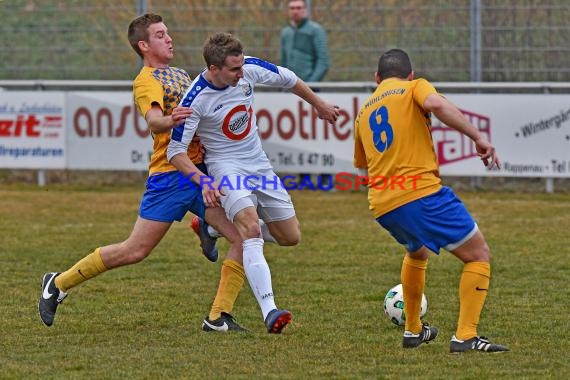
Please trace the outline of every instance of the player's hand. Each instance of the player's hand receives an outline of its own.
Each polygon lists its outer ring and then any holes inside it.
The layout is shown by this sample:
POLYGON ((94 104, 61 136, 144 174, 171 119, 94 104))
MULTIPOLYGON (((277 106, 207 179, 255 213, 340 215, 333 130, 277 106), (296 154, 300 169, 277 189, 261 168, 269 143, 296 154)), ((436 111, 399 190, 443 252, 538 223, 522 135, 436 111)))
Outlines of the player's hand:
POLYGON ((202 190, 202 194, 204 203, 207 207, 211 207, 213 208, 221 206, 220 197, 225 194, 219 189, 219 185, 215 182, 212 183, 204 184, 202 190))
POLYGON ((323 104, 316 107, 318 113, 318 117, 327 121, 333 124, 335 123, 337 119, 340 114, 340 110, 339 106, 330 104, 328 103, 321 103, 323 104))
POLYGON ((186 118, 190 116, 193 112, 192 108, 186 107, 178 106, 173 109, 173 110, 171 114, 172 122, 173 122, 173 126, 176 126, 182 124, 186 118))
POLYGON ((496 166, 500 170, 500 162, 495 150, 495 148, 491 143, 484 139, 480 139, 475 142, 477 151, 479 156, 483 162, 487 169, 492 169, 496 166))

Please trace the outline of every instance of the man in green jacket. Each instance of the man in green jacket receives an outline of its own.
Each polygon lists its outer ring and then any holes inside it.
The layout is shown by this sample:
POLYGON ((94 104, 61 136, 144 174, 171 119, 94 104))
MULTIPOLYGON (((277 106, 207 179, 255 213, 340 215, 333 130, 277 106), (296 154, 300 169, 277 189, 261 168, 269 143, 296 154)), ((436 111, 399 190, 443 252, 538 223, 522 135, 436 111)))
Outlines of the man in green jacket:
POLYGON ((288 0, 288 6, 289 24, 282 29, 281 34, 281 65, 291 70, 305 82, 317 82, 322 81, 330 66, 327 38, 326 32, 320 24, 308 19, 307 5, 305 0, 288 0))

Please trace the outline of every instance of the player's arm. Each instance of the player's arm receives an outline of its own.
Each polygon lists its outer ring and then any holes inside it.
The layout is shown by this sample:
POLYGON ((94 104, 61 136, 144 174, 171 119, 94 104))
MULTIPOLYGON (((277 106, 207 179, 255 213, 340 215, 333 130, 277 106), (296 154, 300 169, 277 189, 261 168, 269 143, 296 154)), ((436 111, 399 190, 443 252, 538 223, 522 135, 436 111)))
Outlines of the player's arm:
POLYGON ((169 131, 176 126, 183 123, 186 118, 192 114, 192 110, 191 108, 179 106, 173 109, 172 113, 169 115, 164 115, 162 108, 154 102, 145 116, 149 129, 154 133, 160 133, 169 131))
POLYGON ((170 161, 186 178, 188 178, 202 188, 202 194, 206 207, 220 207, 220 202, 219 200, 222 195, 218 189, 218 185, 209 177, 199 170, 191 160, 186 153, 178 153, 171 158, 170 161))
POLYGON ((185 117, 190 115, 192 111, 185 109, 174 109, 173 112, 165 112, 164 95, 164 90, 160 82, 154 78, 146 75, 139 75, 135 80, 133 84, 133 95, 135 103, 139 112, 146 120, 148 128, 154 133, 170 132, 171 128, 183 122, 185 117))
POLYGON ((500 163, 494 147, 490 142, 485 139, 478 129, 473 126, 465 117, 457 107, 440 95, 436 94, 431 94, 426 97, 423 105, 424 109, 432 113, 441 121, 448 126, 466 135, 475 143, 478 154, 486 166, 490 169, 496 165, 500 169, 500 163))
POLYGON ((194 163, 190 159, 187 154, 188 146, 194 137, 197 127, 199 116, 193 115, 190 120, 186 120, 185 124, 177 126, 173 129, 171 138, 167 150, 167 158, 170 163, 189 180, 195 183, 202 188, 202 194, 206 207, 216 207, 220 206, 220 198, 222 194, 218 189, 218 184, 213 181, 212 178, 206 175, 198 169, 194 163))
POLYGON ((302 80, 298 78, 294 86, 292 87, 291 92, 298 96, 313 106, 317 111, 319 118, 326 120, 332 124, 335 123, 339 115, 339 107, 335 105, 330 104, 326 102, 321 98, 302 80))
POLYGON ((359 175, 368 175, 368 169, 367 164, 366 157, 360 134, 360 130, 359 126, 360 122, 360 112, 355 121, 354 130, 354 156, 353 163, 354 167, 358 169, 359 175))

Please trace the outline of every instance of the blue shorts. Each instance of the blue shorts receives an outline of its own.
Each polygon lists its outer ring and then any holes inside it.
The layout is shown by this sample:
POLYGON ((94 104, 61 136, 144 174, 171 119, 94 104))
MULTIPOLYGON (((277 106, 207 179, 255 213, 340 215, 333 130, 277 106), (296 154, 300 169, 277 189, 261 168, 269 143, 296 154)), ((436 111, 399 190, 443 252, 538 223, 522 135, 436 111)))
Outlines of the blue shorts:
POLYGON ((377 218, 377 222, 390 232, 392 236, 410 252, 418 251, 423 245, 438 255, 441 248, 452 251, 471 238, 478 230, 477 225, 464 205, 450 188, 444 186, 437 192, 399 207, 377 218))
MULTIPOLYGON (((150 176, 147 180, 146 189, 141 202, 139 212, 140 217, 144 219, 163 222, 181 221, 188 211, 204 219, 205 209, 201 190, 198 185, 186 178, 179 171, 170 171, 172 172, 157 173, 150 176)), ((201 171, 205 172, 205 166, 197 165, 201 171)))

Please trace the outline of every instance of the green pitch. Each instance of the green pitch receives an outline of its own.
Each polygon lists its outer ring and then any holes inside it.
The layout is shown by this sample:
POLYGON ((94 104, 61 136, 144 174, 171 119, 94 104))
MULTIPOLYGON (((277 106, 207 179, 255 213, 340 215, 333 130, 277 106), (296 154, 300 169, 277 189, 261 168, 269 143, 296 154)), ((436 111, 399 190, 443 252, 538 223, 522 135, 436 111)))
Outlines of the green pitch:
MULTIPOLYGON (((65 187, 34 188, 0 186, 0 249, 2 301, 0 305, 0 378, 83 379, 273 378, 500 379, 569 378, 569 331, 570 228, 570 194, 460 193, 485 234, 493 252, 491 290, 478 332, 513 350, 501 355, 475 353, 460 355, 448 354, 449 340, 454 331, 457 314, 457 287, 461 264, 447 252, 430 259, 426 292, 429 306, 425 320, 440 328, 440 335, 434 343, 405 351, 401 347, 402 329, 392 324, 382 313, 382 301, 386 291, 398 282, 402 250, 373 220, 367 209, 365 193, 338 192, 326 194, 308 191, 292 193, 304 235, 299 247, 283 248, 266 244, 266 256, 272 271, 277 303, 293 312, 294 322, 282 336, 267 335, 256 302, 246 284, 233 311, 239 323, 253 331, 249 334, 218 334, 201 332, 200 327, 216 291, 221 263, 211 264, 199 252, 197 238, 187 230, 188 216, 183 223, 176 223, 151 256, 140 264, 113 270, 70 291, 51 328, 44 327, 37 315, 36 304, 43 272, 64 270, 97 246, 120 241, 127 236, 136 217, 142 187, 90 189, 65 187)), ((228 247, 221 243, 221 253, 228 247)))

